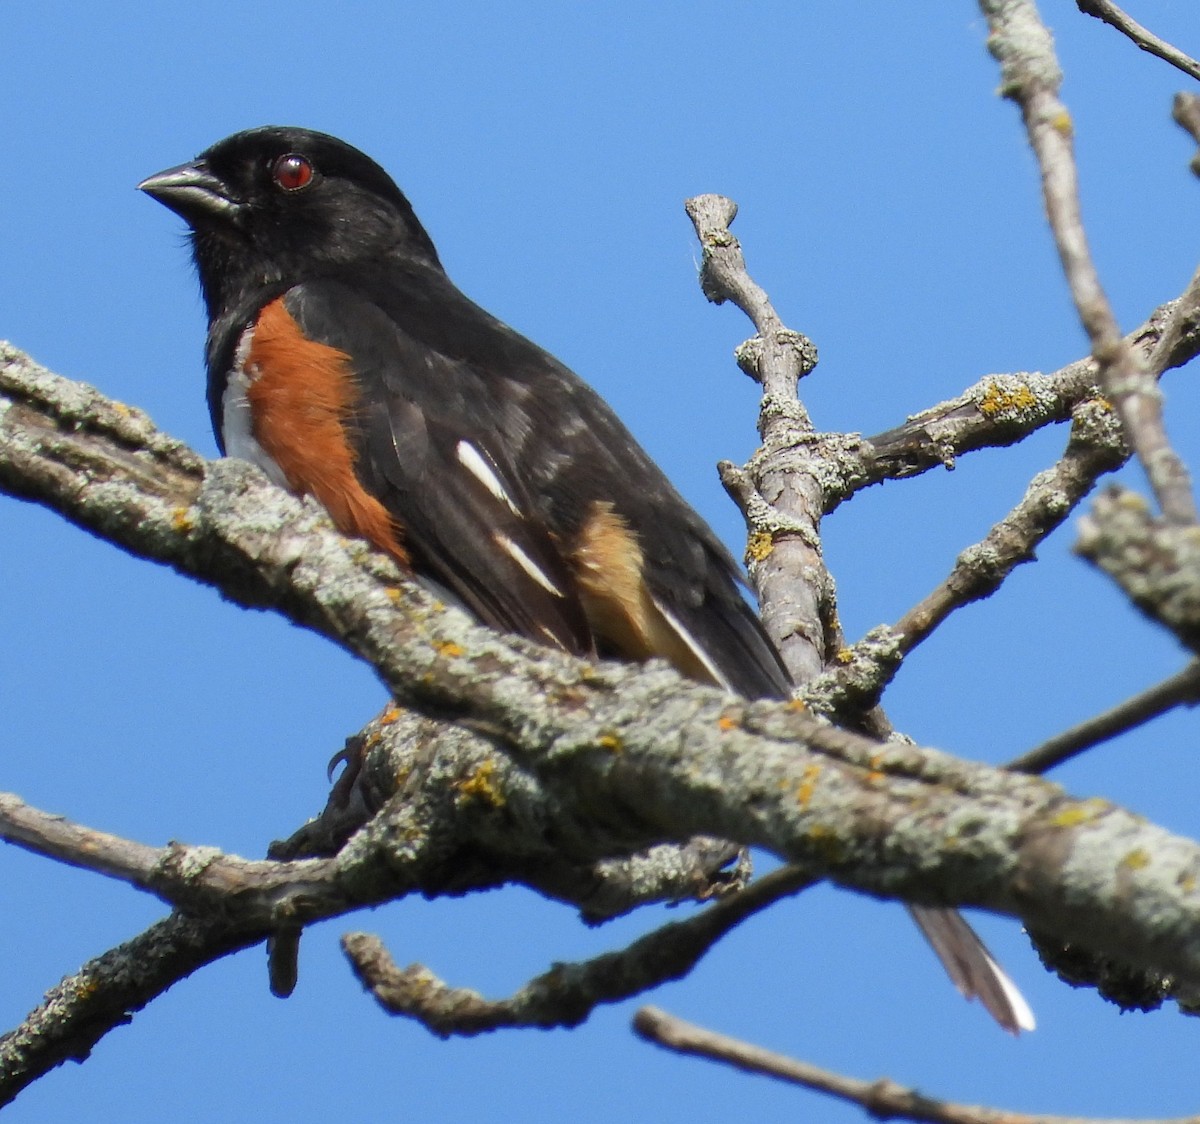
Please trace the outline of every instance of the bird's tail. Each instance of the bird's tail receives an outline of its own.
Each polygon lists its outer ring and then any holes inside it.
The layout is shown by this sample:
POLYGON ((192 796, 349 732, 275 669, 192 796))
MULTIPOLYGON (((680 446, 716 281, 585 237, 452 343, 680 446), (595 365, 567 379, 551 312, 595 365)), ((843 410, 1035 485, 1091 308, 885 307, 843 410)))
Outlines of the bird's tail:
POLYGON ((958 990, 968 999, 978 998, 987 1010, 1004 1029, 1014 1034, 1035 1029, 1036 1021, 1032 1010, 1016 986, 1000 967, 975 932, 957 910, 937 907, 909 906, 909 912, 935 952, 958 990))

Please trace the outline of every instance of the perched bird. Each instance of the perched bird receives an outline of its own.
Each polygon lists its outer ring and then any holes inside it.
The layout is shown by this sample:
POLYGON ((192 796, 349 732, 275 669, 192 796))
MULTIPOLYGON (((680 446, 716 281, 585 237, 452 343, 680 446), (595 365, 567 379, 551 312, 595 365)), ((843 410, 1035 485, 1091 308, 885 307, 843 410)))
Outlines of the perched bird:
MULTIPOLYGON (((600 397, 560 362, 471 302, 451 282, 407 199, 379 164, 335 137, 297 128, 265 127, 234 134, 190 162, 146 178, 139 187, 187 220, 209 321, 207 343, 208 403, 221 451, 257 463, 278 485, 317 498, 343 533, 363 537, 487 624, 584 656, 667 659, 683 673, 748 698, 788 696, 790 676, 741 592, 740 568, 703 520, 690 508, 600 397)), ((961 989, 977 993, 1009 1030, 1028 1024, 1026 1007, 960 918, 966 936, 941 922, 939 952, 961 989)))
POLYGON ((337 139, 301 129, 269 127, 239 133, 211 147, 198 160, 148 178, 139 187, 187 219, 208 315, 208 402, 221 451, 259 464, 276 483, 319 500, 343 532, 363 537, 445 591, 485 623, 582 655, 667 658, 685 673, 748 697, 785 696, 788 674, 741 593, 738 566, 705 523, 684 501, 604 402, 564 365, 469 301, 450 281, 406 198, 376 162, 337 139))

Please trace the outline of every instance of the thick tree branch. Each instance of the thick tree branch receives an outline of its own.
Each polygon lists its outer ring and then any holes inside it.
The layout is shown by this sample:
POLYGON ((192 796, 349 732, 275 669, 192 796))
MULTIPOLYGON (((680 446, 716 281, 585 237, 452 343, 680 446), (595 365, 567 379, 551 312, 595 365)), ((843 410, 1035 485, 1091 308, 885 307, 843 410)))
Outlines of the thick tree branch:
POLYGON ((1046 211, 1071 293, 1099 368, 1099 384, 1120 414, 1128 438, 1145 470, 1163 513, 1173 522, 1183 525, 1196 524, 1197 510, 1187 469, 1168 441, 1163 422, 1161 393, 1143 361, 1121 336, 1089 252, 1079 206, 1077 175, 1072 148, 1073 121, 1057 94, 1062 78, 1049 33, 1042 23, 1033 0, 979 0, 989 24, 989 48, 1001 65, 1003 94, 1019 104, 1027 132, 1041 170, 1046 211))
MULTIPOLYGON (((370 661, 402 704, 472 722, 503 742, 504 753, 543 785, 565 834, 556 843, 567 857, 592 858, 703 833, 765 847, 786 860, 808 864, 842 885, 926 904, 970 904, 1020 916, 1032 925, 1176 975, 1185 983, 1200 984, 1200 894, 1186 889, 1200 881, 1200 849, 1101 801, 1073 801, 1055 786, 903 745, 881 745, 828 727, 783 704, 747 704, 687 681, 661 666, 591 665, 476 627, 463 616, 400 588, 394 567, 358 544, 344 544, 323 517, 270 486, 262 475, 233 461, 210 464, 190 508, 138 486, 142 450, 112 452, 113 437, 74 418, 65 423, 103 468, 82 484, 61 470, 54 403, 74 393, 72 386, 29 367, 15 388, 12 357, 0 371, 11 405, 0 413, 0 477, 11 490, 17 460, 42 484, 41 495, 99 533, 199 576, 246 604, 271 604, 370 661), (131 455, 139 472, 122 471, 131 455)), ((378 829, 406 847, 409 842, 384 817, 378 829)))

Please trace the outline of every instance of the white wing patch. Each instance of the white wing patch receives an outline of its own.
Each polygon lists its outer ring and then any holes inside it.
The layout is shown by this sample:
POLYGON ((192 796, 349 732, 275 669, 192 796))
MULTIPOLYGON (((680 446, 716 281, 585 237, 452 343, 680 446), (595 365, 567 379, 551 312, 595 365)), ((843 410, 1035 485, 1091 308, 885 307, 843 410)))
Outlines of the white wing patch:
POLYGON ((714 683, 726 690, 732 691, 732 687, 727 679, 679 621, 658 598, 652 598, 655 607, 662 617, 710 675, 714 683))
POLYGON ((460 440, 456 447, 456 454, 459 461, 494 497, 502 502, 518 517, 522 514, 509 495, 499 477, 487 458, 476 447, 466 440, 460 440))
POLYGON ((554 596, 563 597, 563 593, 545 573, 516 542, 500 532, 494 532, 492 536, 494 541, 516 562, 527 575, 554 596))

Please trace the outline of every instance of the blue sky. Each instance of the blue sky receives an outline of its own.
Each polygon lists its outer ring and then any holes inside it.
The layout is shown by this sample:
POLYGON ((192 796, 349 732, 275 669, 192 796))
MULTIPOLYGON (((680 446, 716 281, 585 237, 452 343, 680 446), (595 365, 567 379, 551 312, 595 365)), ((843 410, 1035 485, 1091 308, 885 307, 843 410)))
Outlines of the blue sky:
MULTIPOLYGON (((691 501, 738 551, 741 521, 716 482, 715 460, 748 456, 754 445, 755 389, 730 359, 748 323, 700 296, 684 197, 717 190, 741 204, 735 231, 787 324, 813 337, 823 358, 802 392, 820 428, 876 432, 994 372, 1057 368, 1085 349, 1041 216, 1036 169, 984 45, 984 24, 972 4, 663 4, 440 3, 70 4, 5 6, 5 169, 0 181, 0 334, 56 370, 147 410, 160 426, 214 455, 202 388, 203 317, 178 220, 132 186, 235 130, 265 123, 305 125, 338 134, 378 158, 405 189, 462 289, 575 368, 610 400, 691 501)), ((228 959, 187 980, 103 1041, 88 1064, 52 1073, 7 1110, 12 1122, 119 1121, 515 1120, 861 1120, 861 1114, 784 1087, 660 1053, 630 1036, 631 1004, 602 1011, 577 1032, 511 1032, 449 1044, 381 1014, 358 989, 336 948, 339 932, 363 927, 383 934, 400 963, 422 960, 453 983, 503 995, 551 963, 614 948, 664 918, 659 910, 594 931, 523 889, 455 901, 411 901, 314 929, 304 939, 299 990, 287 1003, 269 996, 261 950, 228 959)), ((154 845, 176 838, 255 857, 323 804, 325 761, 384 701, 369 671, 321 640, 115 551, 40 510, 0 498, 0 785, 39 806, 154 845)), ((1127 1015, 1045 976, 1014 922, 981 916, 978 924, 1038 1010, 1040 1030, 1014 1042, 957 997, 899 908, 819 888, 743 926, 686 979, 649 999, 706 1025, 862 1077, 886 1074, 930 1093, 1037 1112, 1169 1115, 1198 1110, 1194 1023, 1175 1014, 1127 1015)), ((1178 669, 1184 656, 1071 553, 1068 526, 992 600, 960 613, 912 657, 885 701, 897 725, 923 742, 997 762, 1178 669)), ((1170 97, 1188 81, 1064 2, 1043 5, 1056 33, 1077 133, 1085 215, 1104 283, 1127 329, 1183 288, 1200 258, 1200 185, 1185 170, 1191 146, 1169 119, 1170 97)), ((826 523, 826 544, 849 636, 898 617, 1011 505, 1066 440, 1058 429, 1013 450, 973 454, 954 470, 864 492, 826 523)), ((0 1028, 14 1025, 57 978, 161 916, 163 906, 122 886, 6 848, 0 852, 0 1028)), ((1076 793, 1105 795, 1195 836, 1195 717, 1184 713, 1087 756, 1058 777, 1076 793)), ((1200 393, 1187 370, 1167 380, 1169 423, 1181 451, 1200 463, 1200 393)), ((1177 0, 1135 11, 1185 48, 1200 49, 1195 5, 1177 0)))

